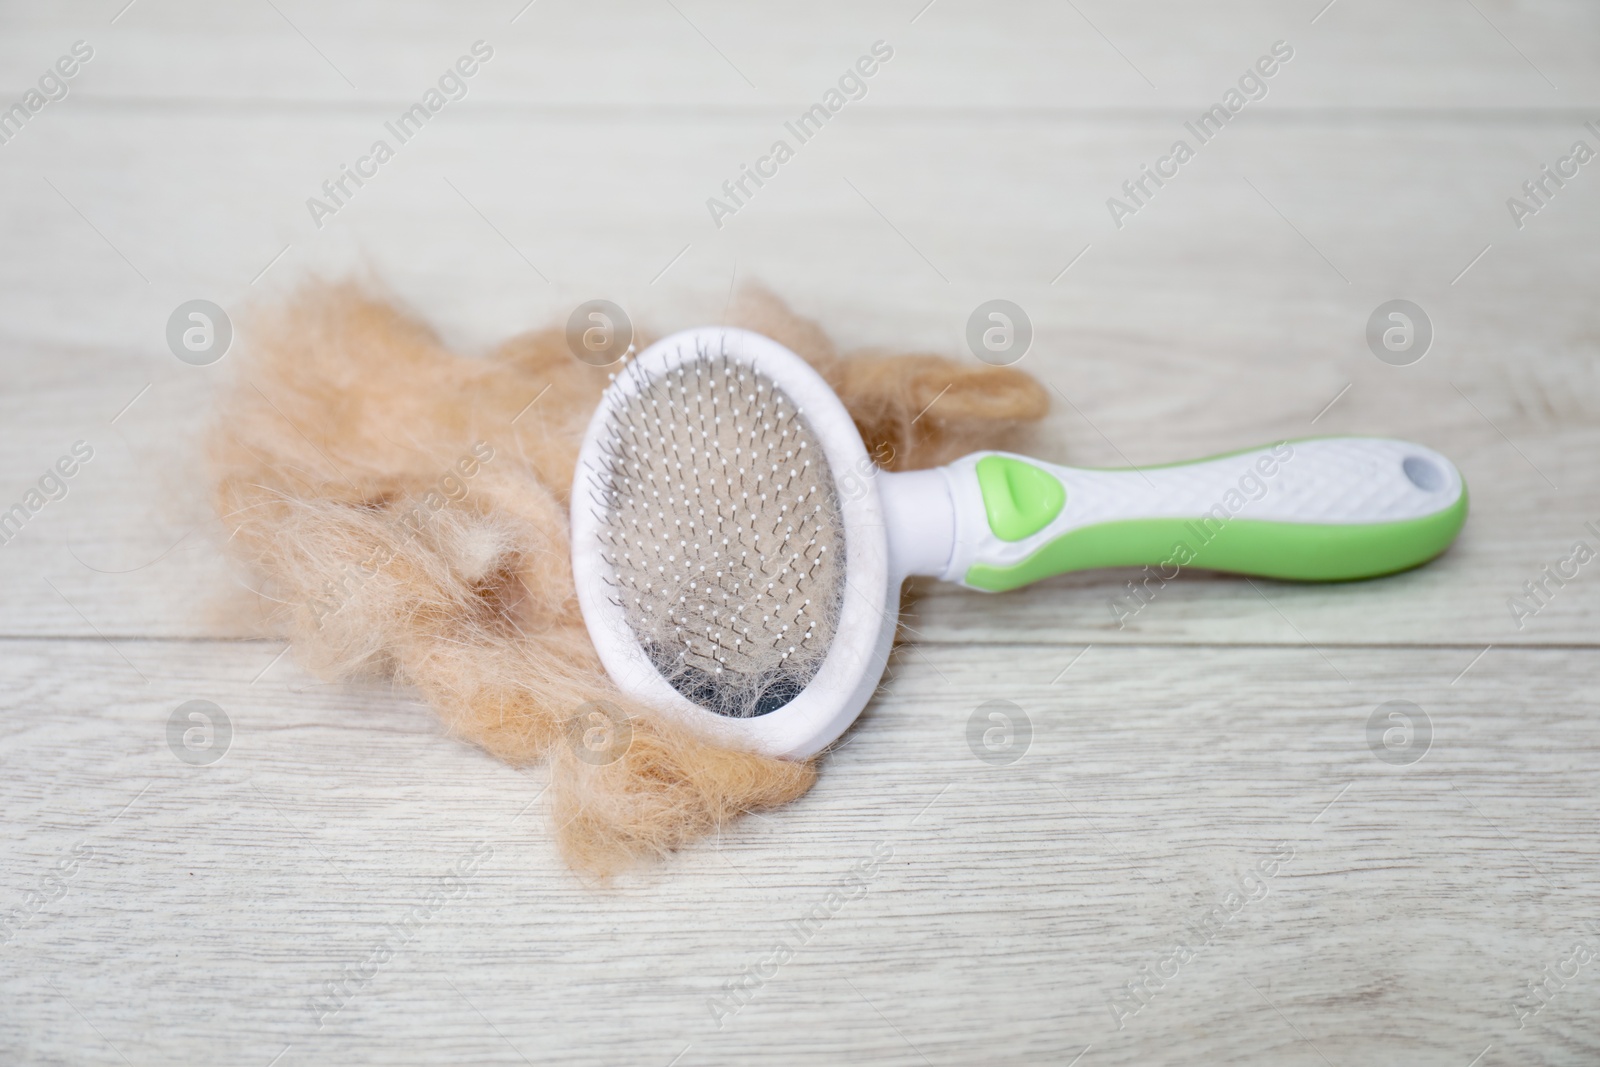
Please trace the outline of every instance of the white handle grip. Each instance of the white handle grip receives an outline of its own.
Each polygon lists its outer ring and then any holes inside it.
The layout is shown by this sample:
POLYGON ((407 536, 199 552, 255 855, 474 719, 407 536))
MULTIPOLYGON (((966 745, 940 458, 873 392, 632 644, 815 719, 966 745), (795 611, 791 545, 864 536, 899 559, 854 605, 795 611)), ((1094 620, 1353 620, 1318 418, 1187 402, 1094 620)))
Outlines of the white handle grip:
MULTIPOLYGON (((929 574, 981 588, 996 588, 994 574, 1028 565, 1033 578, 1043 576, 1037 555, 1076 533, 1076 544, 1095 548, 1077 557, 1091 562, 1110 557, 1116 565, 1159 562, 1145 557, 1176 537, 1193 539, 1197 551, 1210 548, 1214 534, 1229 526, 1232 551, 1196 565, 1272 575, 1274 569, 1231 565, 1251 548, 1240 537, 1256 537, 1266 556, 1287 554, 1289 565, 1277 568, 1289 577, 1346 578, 1381 572, 1383 562, 1424 551, 1413 521, 1465 510, 1464 483, 1452 462, 1432 449, 1399 440, 1350 437, 1303 440, 1169 466, 1115 470, 1069 468, 1002 453, 975 453, 935 471, 889 476, 882 492, 892 558, 903 574, 929 574), (1124 553, 1102 542, 1119 537, 1128 545, 1124 553), (1151 541, 1146 550, 1133 547, 1142 538, 1151 541), (1390 544, 1408 537, 1414 548, 1390 544)), ((1457 530, 1442 518, 1424 533, 1446 544, 1457 530)), ((1048 573, 1078 568, 1058 562, 1048 573)))

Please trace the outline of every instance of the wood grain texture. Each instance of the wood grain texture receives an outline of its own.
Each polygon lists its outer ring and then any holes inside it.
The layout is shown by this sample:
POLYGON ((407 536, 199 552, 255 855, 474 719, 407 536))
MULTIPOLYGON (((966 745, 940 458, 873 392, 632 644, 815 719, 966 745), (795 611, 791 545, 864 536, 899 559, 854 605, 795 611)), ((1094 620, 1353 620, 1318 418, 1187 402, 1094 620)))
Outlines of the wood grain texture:
POLYGON ((76 39, 92 41, 96 58, 0 152, 0 511, 79 439, 95 457, 0 553, 0 1063, 626 1063, 1593 1064, 1600 1056, 1600 958, 1577 966, 1574 944, 1600 951, 1597 823, 1600 578, 1586 568, 1519 629, 1505 602, 1600 523, 1596 175, 1587 166, 1519 229, 1505 202, 1600 120, 1600 14, 1583 2, 969 4, 462 3, 208 5, 199 0, 69 1, 0 10, 0 102, 14 100, 76 39), (966 315, 996 295, 1024 305, 1037 333, 1022 366, 1051 384, 1055 410, 1028 442, 1040 457, 1085 465, 1145 464, 1322 432, 1416 437, 1454 457, 1470 483, 1474 511, 1458 545, 1430 567, 1385 580, 1326 588, 1186 574, 1119 627, 1108 605, 1134 574, 1069 575, 1004 597, 919 587, 883 688, 805 799, 606 888, 565 872, 550 845, 541 771, 521 774, 446 736, 411 692, 317 683, 253 631, 205 501, 203 427, 234 361, 189 368, 166 351, 164 324, 176 304, 201 295, 227 306, 248 341, 248 315, 314 272, 372 277, 472 352, 603 295, 658 332, 717 318, 738 279, 763 279, 849 346, 898 345, 963 356, 966 315), (304 203, 477 38, 497 50, 471 87, 320 229, 304 203), (896 54, 839 116, 719 229, 704 204, 878 38, 896 54), (1296 50, 1271 85, 1119 229, 1105 205, 1279 38, 1296 50), (1437 330, 1427 358, 1401 369, 1375 361, 1362 336, 1374 306, 1397 296, 1420 302, 1437 330), (190 699, 221 706, 234 732, 218 763, 183 763, 169 743, 169 720, 190 699), (1427 743, 1386 717, 1385 703, 1409 700, 1427 717, 1427 743), (1015 763, 977 757, 1008 735, 990 712, 1009 715, 1015 763))
POLYGON ((1054 682, 1068 654, 1040 646, 935 646, 901 652, 883 693, 807 798, 608 890, 584 885, 558 865, 538 795, 542 782, 441 737, 429 712, 397 693, 313 685, 285 659, 252 683, 277 650, 258 643, 137 643, 151 680, 107 690, 107 650, 89 641, 13 642, 3 668, 4 879, 11 908, 81 842, 91 853, 5 948, 4 1054, 9 1062, 116 1062, 111 1046, 134 1062, 265 1062, 291 1044, 283 1062, 667 1062, 689 1045, 684 1062, 1065 1062, 1088 1044, 1096 1062, 1464 1063, 1492 1042, 1497 1063, 1588 1062, 1600 1049, 1591 967, 1519 1031, 1513 1002, 1578 940, 1594 941, 1598 742, 1588 713, 1600 663, 1590 650, 1503 650, 1462 671, 1468 650, 1340 649, 1327 662, 1305 649, 1095 649, 1054 682), (1119 1030, 1111 999, 1163 955, 1283 842, 1293 856, 1119 1030), (493 852, 394 958, 361 982, 319 1029, 310 1000, 369 954, 458 861, 486 842, 493 852), (721 1027, 709 1003, 878 848, 885 862, 721 1027), (186 699, 214 700, 232 720, 232 747, 212 766, 186 766, 167 749, 167 718, 186 699), (1432 720, 1429 751, 1408 767, 1374 758, 1366 722, 1379 703, 1412 700, 1432 720), (1014 704, 1016 763, 988 765, 968 746, 969 718, 993 699, 1014 704))
MULTIPOLYGON (((696 213, 726 165, 760 140, 767 123, 728 119, 659 129, 541 119, 574 158, 614 160, 592 179, 542 166, 514 123, 487 116, 444 127, 334 220, 316 245, 294 245, 275 269, 288 284, 311 266, 342 270, 364 244, 398 291, 469 349, 562 315, 561 309, 604 290, 660 331, 717 316, 735 276, 767 279, 852 344, 901 344, 960 354, 966 313, 999 290, 1031 309, 1038 337, 1023 364, 1051 384, 1055 411, 1031 439, 1041 457, 1090 465, 1160 462, 1320 432, 1415 437, 1455 457, 1473 490, 1474 514, 1460 545, 1436 568, 1360 587, 1280 589, 1288 614, 1313 642, 1589 642, 1600 586, 1579 580, 1519 629, 1505 602, 1600 518, 1593 453, 1600 416, 1590 309, 1562 279, 1593 270, 1597 215, 1560 200, 1521 235, 1500 218, 1496 197, 1523 169, 1485 176, 1483 154, 1536 153, 1565 135, 1565 119, 1528 127, 1396 121, 1375 132, 1310 121, 1238 132, 1118 233, 1097 215, 1125 165, 1164 143, 1163 122, 1011 123, 1026 144, 1001 141, 1008 164, 962 146, 987 135, 977 122, 844 127, 720 234, 696 213), (1361 338, 1368 314, 1398 292, 1425 303, 1440 333, 1433 352, 1411 368, 1379 364, 1361 338), (1353 278, 1348 286, 1243 180, 1253 174, 1353 278), (510 240, 547 264, 548 286, 444 183, 452 175, 510 240), (931 158, 964 203, 946 212, 912 175, 931 158), (870 194, 953 280, 944 283, 845 182, 870 194), (1454 287, 1451 279, 1501 224, 1511 234, 1454 287), (1049 283, 1081 236, 1101 242, 1056 286, 1049 283), (667 175, 640 176, 625 165, 631 152, 671 161, 667 175), (1042 235, 1034 223, 1071 210, 1078 218, 1042 235), (1028 170, 1029 153, 1056 158, 1060 172, 1028 170), (981 192, 1007 174, 1004 205, 981 192), (689 250, 655 286, 650 281, 687 243, 689 250), (1371 160, 1385 160, 1390 174, 1363 177, 1371 160), (1075 207, 1060 200, 1062 188, 1081 190, 1075 207), (627 241, 593 239, 614 225, 627 241)), ((333 128, 367 121, 299 119, 294 140, 282 119, 243 115, 194 130, 197 157, 221 138, 247 178, 220 173, 200 203, 191 184, 164 186, 173 118, 97 118, 35 130, 78 165, 80 206, 156 277, 194 255, 233 288, 143 286, 100 238, 44 185, 45 169, 0 176, 0 210, 38 245, 59 248, 5 294, 15 388, 0 399, 8 430, 0 452, 17 493, 77 438, 99 449, 74 492, 0 553, 0 573, 15 580, 9 633, 237 636, 205 603, 231 586, 208 527, 200 436, 210 393, 231 367, 183 367, 165 351, 164 320, 176 303, 204 291, 245 309, 256 295, 245 276, 269 262, 274 238, 250 203, 299 212, 305 174, 342 156, 333 128), (89 162, 110 143, 160 206, 132 201, 89 162), (224 218, 259 228, 252 238, 235 231, 226 271, 213 237, 224 218), (94 316, 57 308, 70 286, 94 316)), ((987 604, 974 634, 969 593, 936 593, 923 608, 926 635, 1002 641, 1023 630, 1065 641, 1299 641, 1257 591, 1237 581, 1181 581, 1120 629, 1106 606, 1129 575, 1064 579, 987 604)))
POLYGON ((482 91, 492 101, 565 107, 748 109, 809 101, 877 38, 897 47, 895 82, 881 88, 884 105, 922 109, 1131 108, 1194 103, 1213 97, 1275 40, 1287 40, 1313 62, 1282 93, 1281 106, 1511 109, 1594 103, 1600 96, 1590 45, 1600 31, 1600 17, 1580 0, 1534 3, 1480 0, 1473 6, 1432 0, 1395 7, 1352 0, 1287 5, 1260 0, 1125 5, 1093 0, 1066 6, 1035 0, 996 6, 950 0, 860 4, 844 1, 767 3, 758 16, 708 2, 555 4, 509 0, 440 7, 421 0, 363 0, 331 6, 293 0, 233 11, 191 0, 138 6, 111 23, 121 5, 73 0, 16 10, 0 52, 9 85, 20 85, 75 37, 106 44, 84 93, 117 100, 339 102, 403 99, 476 38, 493 42, 503 66, 482 91))

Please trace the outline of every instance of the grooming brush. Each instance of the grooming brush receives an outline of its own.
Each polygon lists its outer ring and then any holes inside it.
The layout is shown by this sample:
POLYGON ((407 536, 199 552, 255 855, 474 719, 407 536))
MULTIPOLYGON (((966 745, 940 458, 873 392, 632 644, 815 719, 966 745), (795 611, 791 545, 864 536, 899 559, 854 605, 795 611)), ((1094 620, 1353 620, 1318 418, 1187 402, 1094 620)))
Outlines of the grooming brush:
POLYGON ((1295 441, 1167 466, 1110 470, 1069 468, 1000 452, 978 452, 936 469, 891 474, 873 465, 849 413, 817 372, 784 346, 750 331, 718 327, 683 331, 651 345, 613 378, 587 430, 571 496, 573 568, 581 609, 601 659, 619 687, 732 745, 784 757, 807 758, 837 739, 865 706, 884 671, 896 626, 901 585, 909 575, 933 576, 984 591, 1004 591, 1064 572, 1105 567, 1201 568, 1284 579, 1324 581, 1372 577, 1416 566, 1443 552, 1461 528, 1468 508, 1465 484, 1452 462, 1431 449, 1398 440, 1346 436, 1295 441))

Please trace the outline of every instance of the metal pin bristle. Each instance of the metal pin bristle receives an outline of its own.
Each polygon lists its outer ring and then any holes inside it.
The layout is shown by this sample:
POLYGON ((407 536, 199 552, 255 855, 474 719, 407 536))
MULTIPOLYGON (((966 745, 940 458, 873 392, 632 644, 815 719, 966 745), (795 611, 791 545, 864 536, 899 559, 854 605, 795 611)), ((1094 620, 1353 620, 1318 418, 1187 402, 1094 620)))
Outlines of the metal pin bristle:
POLYGON ((687 698, 720 714, 745 717, 771 712, 794 698, 815 675, 831 642, 843 591, 844 533, 837 493, 817 438, 788 396, 760 371, 726 354, 702 346, 658 378, 648 379, 637 361, 628 364, 628 391, 614 412, 594 490, 607 545, 630 545, 633 551, 607 555, 629 624, 657 669, 687 698), (663 530, 673 530, 675 545, 660 538, 663 530))

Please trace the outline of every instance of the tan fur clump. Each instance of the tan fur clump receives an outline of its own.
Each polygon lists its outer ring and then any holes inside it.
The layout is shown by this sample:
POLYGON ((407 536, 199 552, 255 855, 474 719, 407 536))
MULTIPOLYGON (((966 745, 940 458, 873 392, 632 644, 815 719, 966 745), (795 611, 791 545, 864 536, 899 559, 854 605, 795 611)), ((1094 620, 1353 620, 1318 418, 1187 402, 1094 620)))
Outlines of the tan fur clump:
MULTIPOLYGON (((230 534, 227 549, 255 572, 272 632, 287 633, 302 664, 324 678, 391 678, 418 688, 451 730, 514 765, 551 759, 551 803, 560 850, 574 868, 604 875, 714 832, 741 812, 779 805, 802 795, 815 779, 815 766, 718 747, 616 690, 603 673, 579 612, 569 565, 567 500, 580 440, 608 376, 571 356, 559 329, 519 335, 481 360, 454 355, 426 325, 355 285, 309 285, 283 307, 259 317, 210 439, 216 508, 230 534)), ((938 356, 874 354, 845 359, 819 329, 763 290, 744 293, 732 323, 763 332, 808 358, 842 395, 873 454, 894 468, 925 466, 998 441, 1009 427, 1042 416, 1048 399, 1033 378, 1012 370, 968 367, 938 356)))
POLYGON ((735 323, 772 338, 808 360, 828 382, 851 413, 869 453, 885 468, 899 470, 938 466, 975 450, 1002 447, 1019 424, 1039 420, 1049 411, 1048 394, 1032 376, 1014 369, 961 363, 933 354, 897 354, 869 348, 843 357, 816 322, 799 317, 778 298, 765 289, 755 288, 742 293, 734 314, 735 323))

